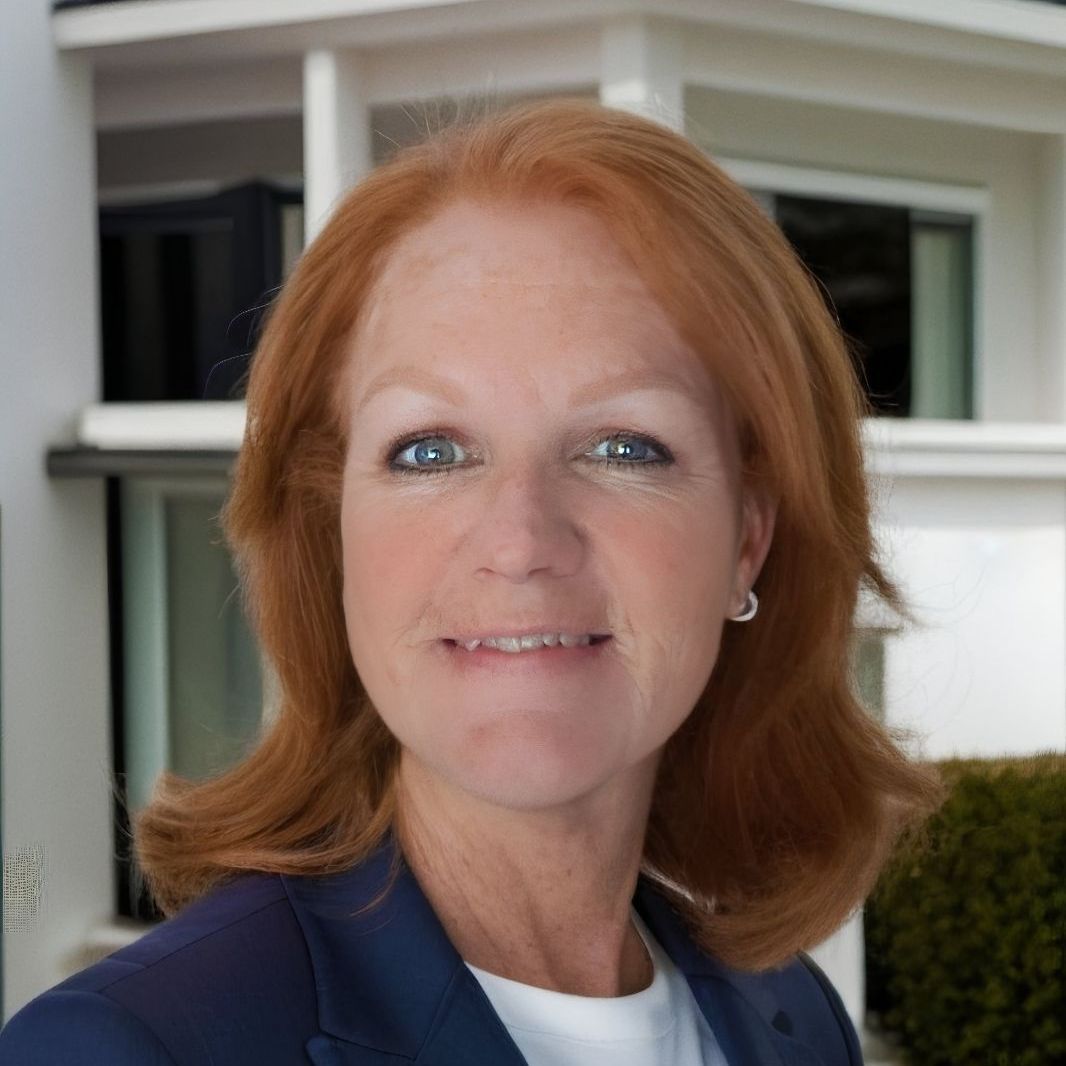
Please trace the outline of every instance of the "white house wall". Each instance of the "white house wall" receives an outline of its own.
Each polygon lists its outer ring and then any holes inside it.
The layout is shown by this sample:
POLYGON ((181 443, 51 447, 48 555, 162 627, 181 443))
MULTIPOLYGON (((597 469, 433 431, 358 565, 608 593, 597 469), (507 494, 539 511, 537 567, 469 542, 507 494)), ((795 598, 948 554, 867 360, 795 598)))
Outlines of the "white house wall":
POLYGON ((96 232, 90 65, 83 57, 57 55, 51 42, 48 0, 24 0, 5 15, 0 41, 0 131, 5 149, 0 155, 0 231, 4 239, 0 284, 0 582, 3 616, 0 628, 0 695, 4 858, 3 999, 8 1011, 69 973, 70 960, 94 926, 111 916, 113 899, 109 661, 103 481, 51 481, 44 476, 44 453, 51 442, 71 432, 76 411, 98 396, 96 232))
POLYGON ((924 626, 888 636, 885 651, 885 721, 913 731, 921 754, 936 759, 957 755, 987 757, 1066 749, 1066 690, 1062 666, 1066 652, 1066 490, 1063 480, 906 477, 880 483, 878 535, 887 564, 924 626))

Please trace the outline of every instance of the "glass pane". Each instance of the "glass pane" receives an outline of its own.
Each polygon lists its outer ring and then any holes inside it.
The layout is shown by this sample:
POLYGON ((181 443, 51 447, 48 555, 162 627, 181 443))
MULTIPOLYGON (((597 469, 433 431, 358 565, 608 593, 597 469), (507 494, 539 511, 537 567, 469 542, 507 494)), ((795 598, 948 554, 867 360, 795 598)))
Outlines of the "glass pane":
POLYGON ((913 376, 911 403, 911 417, 942 418, 972 418, 971 357, 971 226, 933 223, 916 219, 912 231, 913 320, 912 324, 913 376))
POLYGON ((135 232, 119 235, 105 233, 101 238, 105 400, 151 400, 196 398, 203 384, 197 379, 198 363, 210 364, 230 354, 226 334, 233 315, 233 245, 231 227, 220 223, 186 232, 135 232))
POLYGON ((303 244, 301 194, 262 182, 248 182, 213 195, 193 199, 104 206, 100 207, 100 240, 104 400, 126 401, 200 400, 213 366, 225 359, 244 354, 253 349, 266 307, 303 244))
POLYGON ((167 573, 168 692, 169 723, 168 730, 170 769, 196 779, 218 772, 238 759, 254 738, 260 722, 262 695, 258 649, 244 619, 237 593, 237 580, 215 519, 221 502, 211 498, 169 497, 165 505, 167 573))
POLYGON ((910 211, 907 207, 815 199, 785 195, 776 196, 777 221, 809 269, 819 279, 847 337, 857 369, 878 414, 907 417, 911 410, 911 328, 912 308, 910 211))
POLYGON ((281 206, 281 268, 282 280, 288 277, 304 247, 304 209, 302 203, 288 203, 281 206))
POLYGON ((160 773, 167 768, 195 780, 220 772, 240 758, 255 741, 260 727, 264 688, 267 700, 276 700, 276 680, 263 665, 237 593, 238 582, 217 521, 227 487, 223 480, 208 482, 124 478, 117 481, 112 518, 118 525, 117 583, 121 589, 121 611, 114 620, 123 664, 116 680, 116 733, 120 779, 124 778, 125 798, 116 811, 122 844, 118 854, 118 912, 141 919, 154 920, 163 916, 154 906, 130 860, 123 833, 129 827, 126 813, 139 811, 149 802, 160 773))
POLYGON ((857 632, 852 645, 852 674, 856 692, 864 707, 878 720, 883 721, 884 713, 884 635, 880 630, 863 630, 857 632))

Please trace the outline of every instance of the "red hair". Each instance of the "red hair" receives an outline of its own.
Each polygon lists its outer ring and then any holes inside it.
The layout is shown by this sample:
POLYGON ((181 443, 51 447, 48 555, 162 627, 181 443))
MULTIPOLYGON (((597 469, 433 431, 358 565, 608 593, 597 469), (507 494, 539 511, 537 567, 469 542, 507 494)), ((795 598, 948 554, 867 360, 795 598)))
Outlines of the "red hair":
POLYGON ((934 809, 941 791, 935 771, 910 761, 857 699, 850 663, 857 599, 863 584, 905 618, 911 618, 899 590, 876 561, 859 423, 870 412, 838 327, 811 275, 755 201, 685 138, 649 120, 580 100, 556 100, 513 107, 457 123, 396 155, 352 189, 302 256, 274 304, 254 358, 247 393, 248 421, 222 523, 239 568, 247 613, 280 685, 280 703, 254 748, 231 769, 198 784, 163 773, 151 803, 134 817, 134 855, 158 904, 169 914, 239 870, 318 874, 358 863, 393 823, 398 746, 363 690, 349 652, 342 605, 339 502, 346 433, 342 383, 348 344, 377 274, 395 241, 457 198, 553 199, 584 206, 606 222, 693 349, 707 361, 738 419, 744 478, 770 489, 779 502, 774 539, 756 584, 761 606, 753 622, 726 625, 714 671, 694 710, 664 751, 645 843, 644 868, 660 879, 704 947, 728 963, 752 970, 772 966, 827 937, 864 900, 899 833, 934 809))

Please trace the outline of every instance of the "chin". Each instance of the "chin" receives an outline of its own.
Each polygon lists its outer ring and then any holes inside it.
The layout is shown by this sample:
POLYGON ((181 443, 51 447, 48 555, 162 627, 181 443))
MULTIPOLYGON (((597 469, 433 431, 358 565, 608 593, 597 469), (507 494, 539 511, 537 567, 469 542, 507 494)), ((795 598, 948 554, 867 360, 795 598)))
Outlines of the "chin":
POLYGON ((438 763, 429 767, 434 773, 446 779, 452 787, 488 803, 512 810, 544 810, 569 804, 602 788, 621 767, 611 767, 601 744, 599 751, 586 745, 542 743, 527 737, 520 743, 472 741, 463 746, 463 757, 442 765, 438 763))

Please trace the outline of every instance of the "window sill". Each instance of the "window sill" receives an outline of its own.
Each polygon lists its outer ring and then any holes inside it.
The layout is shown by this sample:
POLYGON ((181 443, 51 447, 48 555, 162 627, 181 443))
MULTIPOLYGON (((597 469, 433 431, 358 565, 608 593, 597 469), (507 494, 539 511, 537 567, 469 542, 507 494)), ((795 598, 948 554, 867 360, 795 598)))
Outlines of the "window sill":
MULTIPOLYGON (((189 401, 182 403, 104 403, 87 406, 78 415, 75 445, 54 446, 49 452, 49 473, 56 477, 136 473, 226 473, 239 449, 244 435, 247 405, 242 401, 189 401)), ((967 420, 878 418, 864 419, 862 432, 870 473, 894 477, 959 478, 992 478, 1066 480, 1066 423, 986 422, 967 420)))
POLYGON ((987 422, 963 420, 870 418, 864 420, 863 435, 871 472, 893 477, 1066 479, 1066 425, 1060 423, 1012 422, 987 422))

